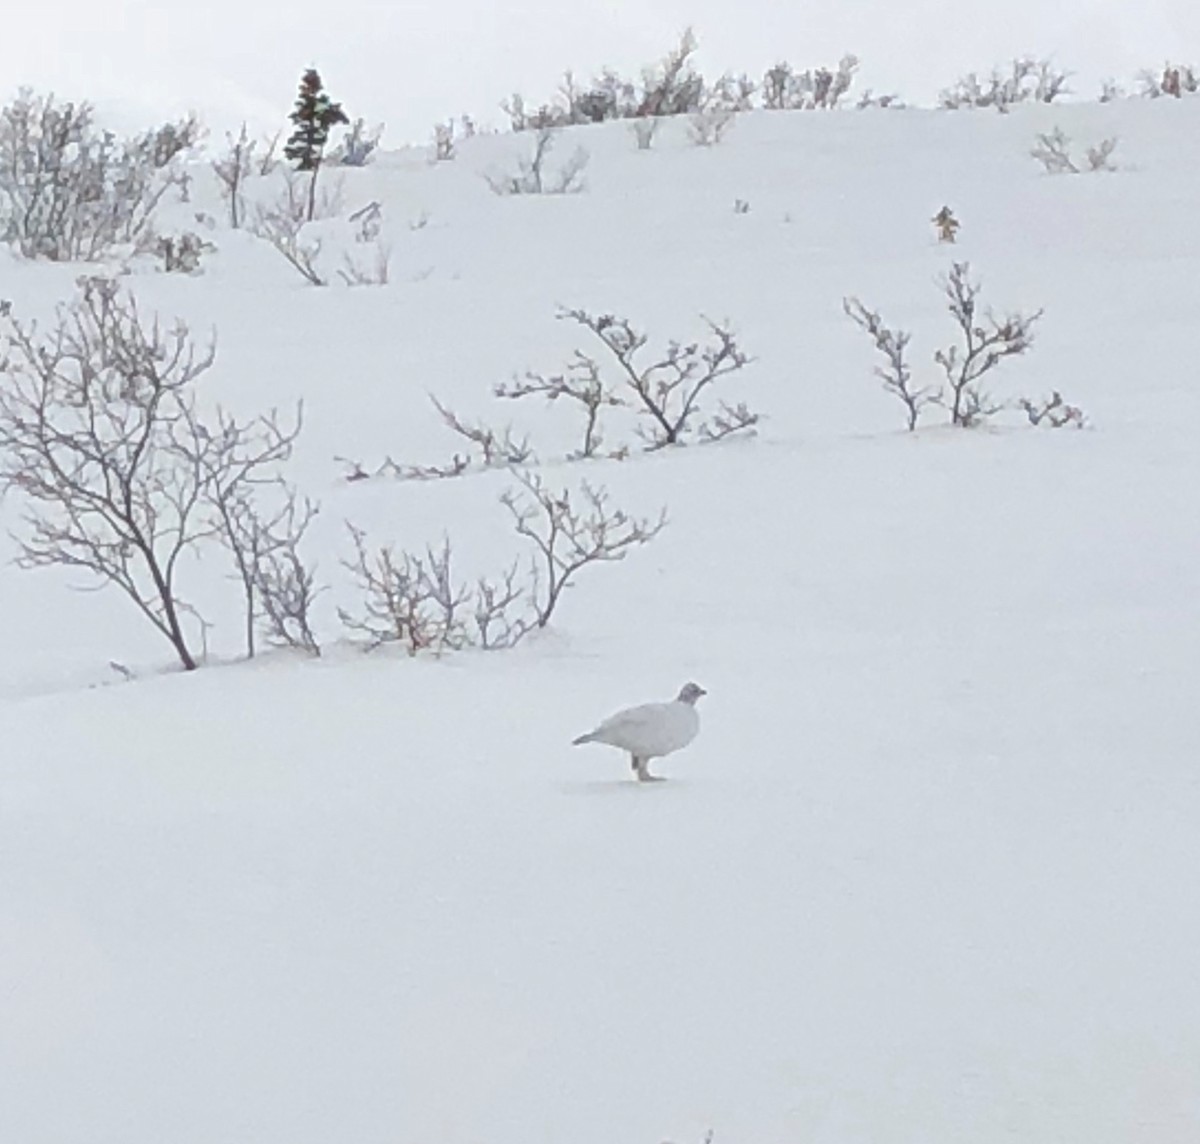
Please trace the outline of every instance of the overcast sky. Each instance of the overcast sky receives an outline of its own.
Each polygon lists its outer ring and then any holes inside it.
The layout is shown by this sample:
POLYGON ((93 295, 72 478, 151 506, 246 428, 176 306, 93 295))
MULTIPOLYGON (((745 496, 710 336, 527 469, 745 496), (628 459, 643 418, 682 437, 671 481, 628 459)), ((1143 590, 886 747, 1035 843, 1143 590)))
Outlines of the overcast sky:
POLYGON ((260 126, 281 121, 289 109, 301 68, 314 63, 349 114, 388 124, 386 142, 424 141, 433 121, 467 110, 483 121, 505 122, 496 105, 509 91, 520 90, 533 100, 548 98, 566 66, 585 76, 607 63, 630 72, 660 56, 688 23, 694 25, 701 42, 700 62, 706 73, 742 69, 756 76, 779 57, 802 67, 831 63, 848 50, 862 59, 859 84, 924 102, 959 75, 1025 52, 1051 56, 1078 75, 1076 87, 1091 97, 1103 76, 1130 78, 1142 67, 1159 67, 1166 58, 1200 63, 1200 0, 766 0, 396 0, 4 0, 5 19, 0 26, 0 74, 11 91, 23 83, 70 98, 90 98, 111 115, 136 126, 192 107, 219 130, 245 117, 260 126))

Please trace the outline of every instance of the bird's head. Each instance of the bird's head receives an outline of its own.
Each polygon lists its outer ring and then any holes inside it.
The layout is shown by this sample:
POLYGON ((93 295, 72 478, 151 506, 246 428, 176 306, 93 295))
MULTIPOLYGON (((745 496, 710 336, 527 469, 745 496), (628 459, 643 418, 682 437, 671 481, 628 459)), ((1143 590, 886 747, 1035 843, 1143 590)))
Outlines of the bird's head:
POLYGON ((707 694, 706 690, 693 682, 688 682, 682 687, 677 699, 678 702, 682 702, 691 705, 695 704, 699 698, 707 694))

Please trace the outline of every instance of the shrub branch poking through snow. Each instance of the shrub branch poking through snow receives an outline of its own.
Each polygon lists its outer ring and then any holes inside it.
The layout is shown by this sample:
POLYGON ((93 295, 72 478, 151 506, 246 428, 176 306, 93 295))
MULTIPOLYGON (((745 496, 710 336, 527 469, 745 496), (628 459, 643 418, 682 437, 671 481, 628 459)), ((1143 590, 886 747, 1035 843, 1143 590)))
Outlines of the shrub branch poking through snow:
POLYGON ((992 400, 982 386, 982 378, 1006 357, 1023 355, 1033 342, 1032 328, 1042 315, 1041 309, 1029 315, 1014 312, 998 320, 989 310, 980 314, 977 302, 980 284, 971 280, 969 263, 956 263, 942 282, 949 310, 962 336, 962 343, 936 352, 935 360, 944 372, 949 393, 944 399, 949 409, 953 426, 972 427, 1004 408, 992 400))
POLYGON ((1071 141, 1059 127, 1055 127, 1051 132, 1038 134, 1036 146, 1030 151, 1031 156, 1039 161, 1049 174, 1092 172, 1104 171, 1111 172, 1116 170, 1109 160, 1119 141, 1116 137, 1106 138, 1096 145, 1087 148, 1081 165, 1071 155, 1071 141))
POLYGON ((353 251, 345 251, 339 275, 349 286, 384 286, 390 282, 391 244, 382 238, 383 220, 382 206, 378 201, 373 201, 350 215, 348 221, 356 227, 354 235, 354 249, 363 251, 362 257, 353 251))
POLYGON ((894 331, 885 325, 879 313, 869 310, 858 298, 843 299, 843 309, 853 321, 868 333, 885 362, 884 366, 876 366, 875 373, 882 381, 886 391, 896 396, 905 406, 908 431, 915 431, 922 411, 926 406, 939 403, 939 391, 935 389, 914 387, 912 383, 911 370, 905 358, 905 352, 912 335, 906 331, 894 331))
POLYGON ((581 147, 576 148, 570 158, 552 173, 547 166, 547 161, 556 141, 558 133, 554 127, 541 127, 536 132, 531 157, 518 159, 516 173, 485 173, 484 177, 494 193, 505 196, 512 195, 567 194, 582 192, 585 188, 583 173, 589 160, 589 153, 581 147))
MULTIPOLYGON (((632 402, 651 426, 642 435, 651 450, 687 442, 690 436, 703 441, 714 441, 753 427, 760 418, 743 404, 734 407, 722 402, 717 415, 696 425, 701 412, 700 403, 707 390, 721 379, 744 368, 753 361, 741 349, 729 327, 706 319, 711 335, 708 344, 669 342, 664 355, 653 359, 642 353, 649 341, 646 335, 634 329, 629 320, 611 315, 594 315, 582 309, 560 310, 559 318, 574 322, 593 333, 610 353, 632 402)), ((576 362, 592 362, 588 356, 577 351, 576 362)))
POLYGON ((191 671, 199 662, 184 619, 190 616, 205 631, 208 626, 179 592, 180 561, 223 533, 220 505, 246 502, 275 476, 275 466, 289 456, 296 431, 283 430, 273 414, 246 425, 218 412, 216 423, 206 423, 196 411, 195 382, 214 363, 214 345, 198 350, 182 321, 164 329, 157 319, 143 320, 133 298, 108 279, 81 279, 78 298, 59 309, 56 324, 42 335, 36 326, 8 318, 4 384, 0 386, 0 488, 18 493, 27 503, 18 561, 21 566, 79 569, 124 592, 149 622, 170 642, 182 666, 191 671))
POLYGON ((588 565, 622 560, 630 549, 650 542, 667 524, 665 509, 655 520, 634 518, 611 504, 606 490, 583 482, 576 502, 568 490, 551 490, 535 472, 517 471, 521 489, 508 491, 500 499, 512 515, 517 533, 532 545, 530 600, 537 628, 547 626, 563 594, 577 574, 588 565))
POLYGON ((56 104, 53 98, 24 89, 0 113, 0 213, 6 221, 3 237, 26 257, 58 261, 94 261, 107 255, 116 245, 134 243, 148 230, 163 194, 180 179, 172 164, 180 146, 191 144, 180 140, 181 127, 168 139, 162 138, 165 128, 123 142, 95 128, 91 104, 56 104))
MULTIPOLYGON (((308 197, 312 184, 305 190, 297 173, 288 171, 285 176, 283 187, 275 201, 267 204, 256 203, 250 231, 267 242, 307 281, 314 286, 325 286, 329 281, 317 263, 323 246, 319 238, 305 240, 301 235, 309 219, 309 211, 312 204, 308 197)), ((326 190, 316 204, 317 218, 325 218, 337 214, 341 207, 341 187, 339 183, 331 190, 326 190)))
POLYGON ((497 398, 518 399, 530 396, 542 396, 552 403, 563 397, 576 404, 583 410, 584 423, 580 448, 567 456, 569 460, 589 459, 597 456, 603 444, 603 437, 599 425, 600 411, 606 407, 616 407, 623 404, 604 382, 598 362, 577 350, 563 374, 548 376, 528 371, 523 379, 514 379, 511 383, 498 385, 494 391, 497 398))
POLYGON ((510 426, 498 430, 480 423, 474 424, 467 422, 432 397, 432 402, 447 427, 470 444, 478 453, 478 461, 457 454, 448 468, 412 468, 405 475, 418 478, 456 476, 471 468, 485 469, 506 468, 527 463, 534 459, 528 437, 517 437, 510 426))
POLYGON ((1062 428, 1066 427, 1081 428, 1086 427, 1086 419, 1081 409, 1066 402, 1058 391, 1054 391, 1050 399, 1035 403, 1026 397, 1018 401, 1032 425, 1053 428, 1062 428))

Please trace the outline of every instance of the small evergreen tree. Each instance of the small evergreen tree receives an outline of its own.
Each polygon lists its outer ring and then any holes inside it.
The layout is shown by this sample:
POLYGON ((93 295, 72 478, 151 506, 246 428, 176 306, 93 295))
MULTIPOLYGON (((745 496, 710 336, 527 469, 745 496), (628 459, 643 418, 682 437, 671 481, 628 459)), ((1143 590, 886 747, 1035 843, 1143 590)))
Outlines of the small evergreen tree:
POLYGON ((289 117, 295 128, 285 147, 285 157, 296 163, 298 171, 312 171, 308 197, 307 218, 311 222, 315 212, 316 183, 330 129, 338 124, 348 124, 349 120, 340 104, 333 102, 324 90, 322 81, 316 68, 308 68, 303 75, 295 108, 289 117))

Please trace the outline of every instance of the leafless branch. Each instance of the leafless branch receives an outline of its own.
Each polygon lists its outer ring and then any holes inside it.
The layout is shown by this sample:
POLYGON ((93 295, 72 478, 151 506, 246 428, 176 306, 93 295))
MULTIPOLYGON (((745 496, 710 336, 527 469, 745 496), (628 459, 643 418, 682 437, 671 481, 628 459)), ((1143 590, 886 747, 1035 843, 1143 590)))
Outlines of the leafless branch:
POLYGON ((585 189, 583 174, 589 160, 588 151, 578 147, 553 175, 547 168, 547 161, 557 139, 557 128, 542 126, 535 134, 532 156, 518 159, 516 173, 485 173, 485 178, 494 193, 501 195, 562 194, 579 193, 585 189))
POLYGON ((651 541, 666 525, 665 509, 656 520, 635 518, 610 504, 608 491, 583 482, 578 500, 573 501, 569 490, 552 491, 537 474, 527 470, 516 473, 521 489, 507 491, 500 499, 512 516, 517 533, 532 545, 531 574, 532 578, 531 601, 538 628, 547 626, 565 589, 570 586, 577 573, 590 564, 622 560, 630 549, 651 541))
POLYGON ((244 185, 253 172, 253 161, 256 142, 249 137, 247 125, 243 123, 238 136, 226 135, 227 150, 210 164, 221 185, 221 191, 228 204, 231 228, 239 229, 245 214, 244 185))
POLYGON ((911 370, 904 355, 912 335, 906 331, 895 331, 885 325, 879 313, 871 310, 858 299, 851 297, 843 300, 843 309, 850 318, 870 336, 878 352, 883 356, 885 365, 875 367, 875 373, 881 380, 886 391, 896 396, 905 406, 908 431, 915 431, 923 408, 940 402, 940 391, 929 388, 913 388, 911 370))
POLYGON ((598 362, 580 351, 576 351, 564 374, 547 376, 528 371, 523 379, 514 379, 511 383, 498 385, 494 391, 497 397, 511 399, 541 395, 551 403, 563 397, 579 405, 584 411, 583 437, 579 450, 569 455, 569 459, 583 459, 595 457, 603 445, 603 438, 599 428, 599 419, 602 408, 619 406, 624 403, 604 384, 598 362))
MULTIPOLYGON (((482 424, 472 424, 465 421, 431 396, 432 402, 445 423, 450 429, 473 445, 480 455, 479 466, 486 469, 525 464, 533 459, 533 451, 527 437, 516 437, 511 427, 498 430, 482 424)), ((455 457, 454 472, 445 475, 457 475, 469 467, 469 462, 462 466, 455 457)))

